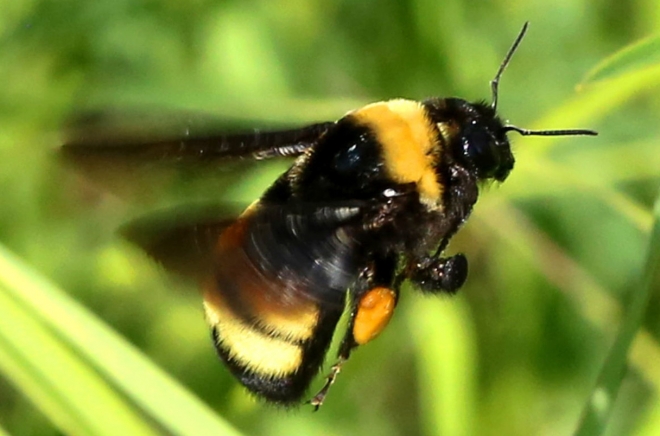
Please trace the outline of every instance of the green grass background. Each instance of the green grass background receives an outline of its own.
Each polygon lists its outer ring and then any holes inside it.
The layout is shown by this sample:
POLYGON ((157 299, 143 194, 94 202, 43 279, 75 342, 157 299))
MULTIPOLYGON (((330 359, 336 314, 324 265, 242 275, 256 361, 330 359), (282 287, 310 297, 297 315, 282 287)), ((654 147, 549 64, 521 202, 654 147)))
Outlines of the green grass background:
POLYGON ((660 434, 660 251, 659 208, 654 209, 660 178, 660 3, 654 0, 540 1, 361 1, 265 0, 257 1, 161 0, 0 0, 0 434, 28 435, 85 434, 278 435, 655 435, 660 434), (465 252, 471 261, 468 283, 455 298, 428 298, 406 288, 390 326, 379 339, 355 352, 321 410, 276 410, 251 399, 220 364, 213 351, 197 292, 171 279, 115 233, 121 224, 161 206, 202 198, 249 201, 257 197, 283 167, 274 163, 228 183, 152 189, 140 185, 141 201, 125 202, 97 192, 55 163, 54 154, 66 118, 85 107, 206 115, 243 124, 304 123, 337 118, 348 110, 373 101, 397 97, 459 96, 469 100, 489 99, 489 82, 522 23, 530 20, 530 31, 501 82, 499 108, 504 117, 526 128, 594 128, 601 133, 597 138, 524 138, 511 134, 517 165, 505 184, 486 187, 468 224, 452 242, 449 250, 465 252))

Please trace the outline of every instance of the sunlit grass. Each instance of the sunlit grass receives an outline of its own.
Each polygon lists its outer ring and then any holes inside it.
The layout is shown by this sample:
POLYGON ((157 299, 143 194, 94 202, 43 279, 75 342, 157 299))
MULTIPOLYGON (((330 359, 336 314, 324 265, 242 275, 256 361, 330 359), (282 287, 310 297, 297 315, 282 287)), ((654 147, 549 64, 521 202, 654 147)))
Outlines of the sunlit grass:
POLYGON ((149 435, 165 431, 169 434, 204 434, 235 435, 239 434, 122 339, 117 334, 55 287, 26 267, 6 249, 0 248, 0 282, 2 286, 0 297, 0 332, 4 333, 0 346, 0 366, 5 374, 66 434, 149 435))

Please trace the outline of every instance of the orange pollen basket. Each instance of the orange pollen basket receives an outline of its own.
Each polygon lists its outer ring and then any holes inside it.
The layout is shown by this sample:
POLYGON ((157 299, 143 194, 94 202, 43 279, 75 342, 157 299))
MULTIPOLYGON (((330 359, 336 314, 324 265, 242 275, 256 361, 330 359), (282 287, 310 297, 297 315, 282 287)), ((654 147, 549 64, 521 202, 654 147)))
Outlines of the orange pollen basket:
POLYGON ((375 287, 366 293, 360 300, 355 317, 353 329, 353 335, 355 342, 359 345, 363 345, 374 339, 385 328, 392 316, 396 302, 396 295, 393 290, 382 287, 375 287))

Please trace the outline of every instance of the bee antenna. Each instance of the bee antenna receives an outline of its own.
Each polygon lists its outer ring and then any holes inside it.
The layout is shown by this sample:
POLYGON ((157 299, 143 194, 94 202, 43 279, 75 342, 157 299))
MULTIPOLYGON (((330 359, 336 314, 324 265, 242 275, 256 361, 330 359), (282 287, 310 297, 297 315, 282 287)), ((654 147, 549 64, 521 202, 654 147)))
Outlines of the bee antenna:
POLYGON ((520 128, 516 126, 510 125, 506 125, 502 128, 504 132, 510 131, 514 131, 518 133, 523 136, 577 136, 582 135, 595 136, 599 134, 595 131, 586 129, 573 129, 551 130, 531 130, 520 128))
POLYGON ((491 107, 494 111, 497 109, 498 97, 498 90, 500 78, 510 62, 513 55, 517 49, 523 38, 528 28, 529 22, 525 22, 521 30, 507 53, 498 70, 494 78, 490 83, 491 84, 492 98, 491 107))

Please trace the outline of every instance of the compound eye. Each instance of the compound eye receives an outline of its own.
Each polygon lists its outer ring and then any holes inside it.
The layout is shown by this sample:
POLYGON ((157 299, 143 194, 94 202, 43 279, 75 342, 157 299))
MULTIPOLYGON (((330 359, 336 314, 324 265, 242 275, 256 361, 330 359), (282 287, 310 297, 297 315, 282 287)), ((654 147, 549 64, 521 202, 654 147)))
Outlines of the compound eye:
POLYGON ((485 129, 474 124, 470 124, 464 130, 462 137, 462 146, 464 155, 467 160, 476 170, 480 178, 490 178, 498 171, 500 164, 500 157, 498 153, 496 139, 485 129))
POLYGON ((374 141, 366 134, 361 134, 357 136, 353 135, 345 135, 341 142, 337 141, 339 145, 338 149, 333 150, 328 162, 336 183, 347 184, 356 184, 361 185, 367 182, 378 174, 381 160, 378 149, 374 141))
POLYGON ((363 149, 361 149, 358 143, 353 143, 338 152, 333 159, 333 165, 337 172, 344 174, 356 171, 363 163, 363 149))

